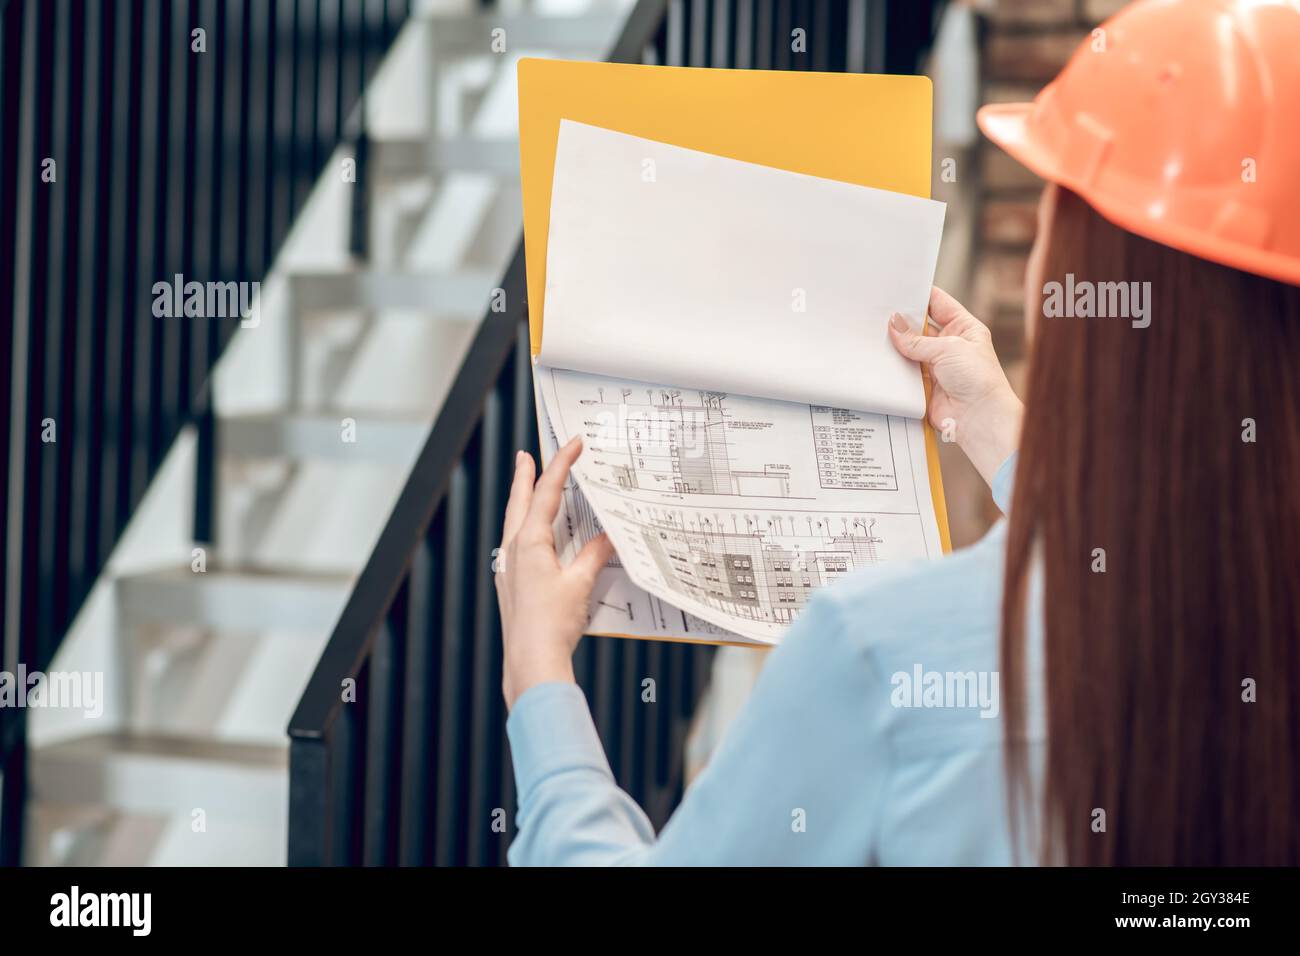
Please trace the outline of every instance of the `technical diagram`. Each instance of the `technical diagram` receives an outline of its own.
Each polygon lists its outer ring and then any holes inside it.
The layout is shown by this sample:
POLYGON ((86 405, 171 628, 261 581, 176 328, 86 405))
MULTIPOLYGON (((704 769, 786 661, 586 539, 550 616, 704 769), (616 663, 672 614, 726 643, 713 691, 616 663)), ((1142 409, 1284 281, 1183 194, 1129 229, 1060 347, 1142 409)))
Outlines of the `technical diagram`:
MULTIPOLYGON (((565 495, 563 529, 575 548, 603 528, 615 545, 620 567, 607 568, 605 575, 622 574, 630 584, 704 624, 756 642, 774 643, 817 593, 847 575, 879 563, 934 556, 941 552, 930 497, 920 422, 846 410, 615 380, 581 373, 538 368, 538 388, 558 444, 580 433, 585 445, 565 495)), ((592 624, 662 627, 668 616, 637 621, 638 598, 620 587, 616 598, 598 597, 592 624)))

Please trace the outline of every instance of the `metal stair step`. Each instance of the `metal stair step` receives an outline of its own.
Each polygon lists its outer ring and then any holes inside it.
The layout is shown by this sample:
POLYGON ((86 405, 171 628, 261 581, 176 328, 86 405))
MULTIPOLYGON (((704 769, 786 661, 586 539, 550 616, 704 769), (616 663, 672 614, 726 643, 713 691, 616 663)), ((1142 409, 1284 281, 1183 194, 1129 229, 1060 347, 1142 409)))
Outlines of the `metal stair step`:
POLYGON ((419 311, 435 317, 479 319, 489 306, 491 293, 498 283, 499 275, 487 270, 468 269, 451 272, 387 271, 359 269, 350 271, 296 272, 289 277, 292 307, 295 315, 325 312, 402 310, 419 311))
POLYGON ((422 444, 431 425, 422 419, 340 413, 265 413, 221 417, 217 423, 217 445, 220 455, 227 458, 302 459, 408 465, 422 444), (356 440, 344 440, 344 419, 351 419, 356 426, 348 432, 356 440))
POLYGON ((456 172, 474 172, 506 177, 516 176, 519 169, 519 147, 516 139, 471 137, 444 139, 432 145, 423 137, 377 139, 370 144, 372 166, 378 176, 390 178, 456 172))
POLYGON ((29 757, 30 798, 50 804, 109 806, 122 812, 146 814, 190 813, 196 809, 225 816, 272 819, 287 812, 287 747, 228 742, 161 735, 106 733, 79 737, 31 750, 29 757))
POLYGON ((574 15, 553 15, 522 13, 503 16, 491 13, 465 15, 439 14, 415 14, 417 18, 429 28, 437 50, 454 54, 499 52, 492 48, 496 37, 503 37, 507 51, 532 50, 585 52, 593 55, 602 54, 613 41, 622 23, 623 16, 613 11, 599 11, 574 15), (505 34, 494 34, 499 28, 505 34))
POLYGON ((185 624, 217 630, 240 631, 281 631, 326 633, 332 628, 352 588, 352 576, 340 574, 312 574, 213 569, 195 573, 188 565, 120 576, 116 581, 118 609, 126 626, 149 624, 185 624))

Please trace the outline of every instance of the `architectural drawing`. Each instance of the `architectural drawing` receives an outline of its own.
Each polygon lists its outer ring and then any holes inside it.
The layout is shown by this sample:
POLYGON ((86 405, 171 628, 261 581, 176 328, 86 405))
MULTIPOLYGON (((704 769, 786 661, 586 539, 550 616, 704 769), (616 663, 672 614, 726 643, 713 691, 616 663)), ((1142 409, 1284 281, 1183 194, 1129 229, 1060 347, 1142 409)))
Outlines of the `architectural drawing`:
POLYGON ((736 465, 733 452, 736 443, 729 431, 733 421, 723 393, 669 389, 619 388, 617 396, 610 396, 603 386, 595 386, 596 400, 586 402, 590 422, 600 433, 590 447, 593 452, 609 453, 612 480, 618 487, 669 490, 685 494, 780 497, 789 497, 789 473, 778 464, 764 464, 749 471, 736 465))
POLYGON ((641 543, 669 590, 749 620, 789 623, 816 591, 853 571, 876 563, 882 539, 876 533, 877 519, 868 516, 758 515, 692 514, 681 510, 661 511, 646 508, 646 513, 629 520, 639 530, 641 543))
MULTIPOLYGON (((647 638, 680 639, 715 642, 758 643, 711 623, 670 604, 633 583, 615 556, 599 577, 593 593, 588 633, 598 635, 618 635, 647 638)), ((561 508, 554 527, 558 552, 563 563, 570 561, 587 542, 602 531, 599 519, 571 474, 563 493, 561 508)), ((548 462, 560 445, 545 409, 539 382, 535 376, 536 403, 543 460, 548 462)))
MULTIPOLYGON (((618 549, 618 566, 606 570, 593 612, 593 626, 630 634, 625 625, 653 626, 635 617, 644 593, 666 602, 687 618, 751 641, 773 644, 817 592, 849 574, 877 563, 936 556, 941 550, 929 490, 920 422, 846 410, 643 384, 538 367, 539 415, 546 414, 557 444, 581 433, 585 450, 574 470, 556 533, 573 551, 603 528, 618 549)), ((662 614, 652 629, 681 626, 662 614)))

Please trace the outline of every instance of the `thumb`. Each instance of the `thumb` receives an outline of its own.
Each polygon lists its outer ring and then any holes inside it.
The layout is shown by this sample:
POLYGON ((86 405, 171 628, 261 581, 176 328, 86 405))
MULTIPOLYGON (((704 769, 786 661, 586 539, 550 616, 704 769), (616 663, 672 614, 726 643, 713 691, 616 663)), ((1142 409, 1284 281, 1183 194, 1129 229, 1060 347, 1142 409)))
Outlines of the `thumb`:
POLYGON ((593 585, 599 573, 615 554, 615 550, 607 535, 603 533, 587 542, 570 566, 570 570, 588 583, 589 587, 593 585))
POLYGON ((896 313, 890 318, 889 329, 890 337, 897 350, 906 358, 919 362, 932 362, 945 352, 950 344, 949 340, 936 336, 924 336, 915 332, 900 314, 896 313))

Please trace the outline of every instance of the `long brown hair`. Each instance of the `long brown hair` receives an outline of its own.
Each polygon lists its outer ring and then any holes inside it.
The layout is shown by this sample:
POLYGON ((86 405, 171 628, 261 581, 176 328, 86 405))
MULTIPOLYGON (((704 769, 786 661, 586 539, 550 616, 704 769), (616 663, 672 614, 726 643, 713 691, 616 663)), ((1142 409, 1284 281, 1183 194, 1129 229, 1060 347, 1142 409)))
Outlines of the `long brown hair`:
POLYGON ((1061 188, 1045 255, 1045 282, 1150 282, 1149 327, 1137 328, 1129 318, 1040 317, 1031 350, 1025 417, 1009 522, 1002 651, 1009 784, 1014 826, 1029 805, 1041 861, 1077 864, 1300 864, 1300 289, 1199 259, 1126 232, 1106 221, 1076 195, 1061 188), (1030 781, 1027 643, 1029 579, 1042 568, 1046 752, 1041 791, 1030 781))

